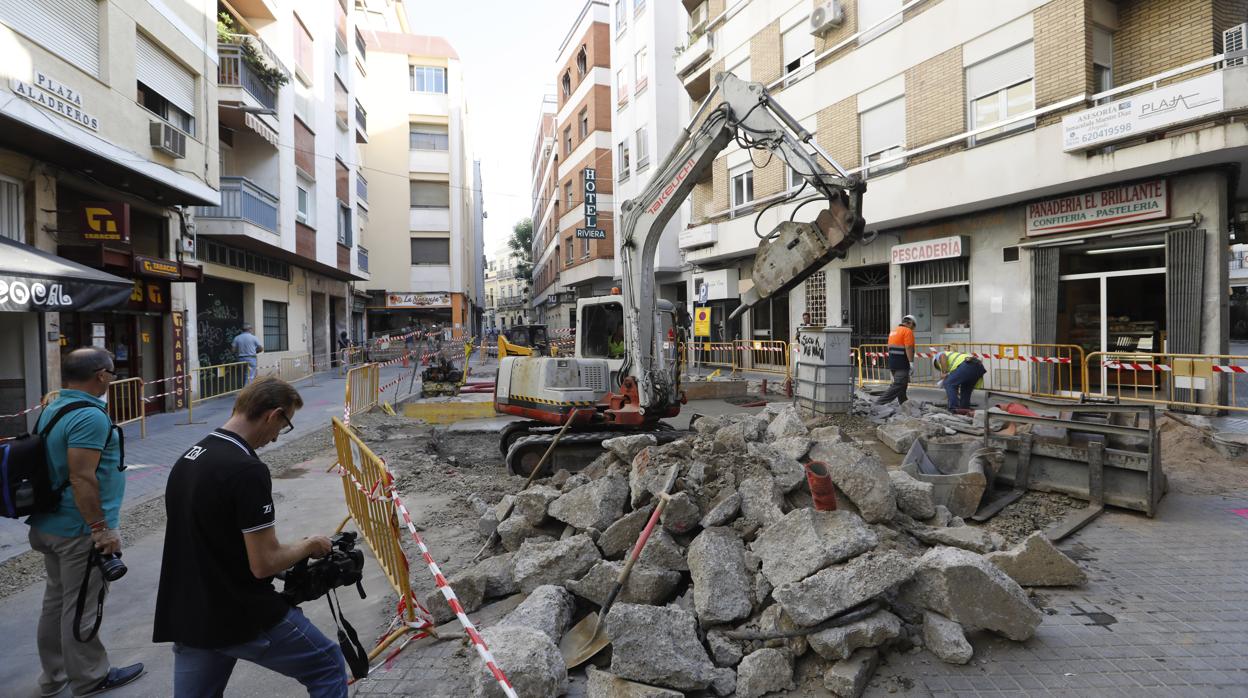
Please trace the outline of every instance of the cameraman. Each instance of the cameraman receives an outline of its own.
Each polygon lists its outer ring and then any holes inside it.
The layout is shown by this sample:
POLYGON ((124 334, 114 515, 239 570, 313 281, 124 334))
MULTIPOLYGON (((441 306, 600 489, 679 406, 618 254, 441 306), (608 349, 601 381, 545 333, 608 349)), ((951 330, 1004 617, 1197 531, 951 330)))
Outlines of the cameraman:
POLYGON ((304 403, 293 386, 273 376, 254 380, 238 394, 230 420, 187 451, 173 466, 166 489, 167 526, 157 599, 153 641, 174 643, 174 695, 180 698, 191 696, 221 696, 238 658, 249 661, 298 680, 313 697, 347 696, 347 676, 342 651, 272 587, 272 577, 307 557, 324 557, 331 549, 330 539, 318 535, 285 545, 277 539, 269 470, 254 451, 293 429, 291 418, 304 403))

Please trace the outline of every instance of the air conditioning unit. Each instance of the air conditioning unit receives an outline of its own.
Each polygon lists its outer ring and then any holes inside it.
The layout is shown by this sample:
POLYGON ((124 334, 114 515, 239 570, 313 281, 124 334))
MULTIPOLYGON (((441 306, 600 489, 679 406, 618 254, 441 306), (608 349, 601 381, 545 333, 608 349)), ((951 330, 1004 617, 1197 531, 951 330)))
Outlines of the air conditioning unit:
MULTIPOLYGON (((1223 54, 1229 54, 1235 52, 1241 52, 1248 48, 1248 22, 1231 27, 1223 32, 1223 54)), ((1241 56, 1236 58, 1230 58, 1224 62, 1227 67, 1248 65, 1248 57, 1241 56)))
POLYGON ((153 120, 149 125, 150 143, 153 148, 175 158, 184 158, 186 153, 186 134, 167 123, 153 120))
POLYGON ((821 37, 832 30, 842 25, 844 18, 844 10, 839 0, 828 0, 815 7, 810 17, 811 34, 821 37))

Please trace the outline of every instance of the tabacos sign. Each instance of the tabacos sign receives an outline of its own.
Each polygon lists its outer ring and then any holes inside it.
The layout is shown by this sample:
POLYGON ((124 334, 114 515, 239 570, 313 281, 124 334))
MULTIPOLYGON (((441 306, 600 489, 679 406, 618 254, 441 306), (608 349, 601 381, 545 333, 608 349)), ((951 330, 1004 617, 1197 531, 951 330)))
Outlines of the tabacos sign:
POLYGON ((110 202, 85 202, 83 206, 79 223, 82 239, 94 241, 113 241, 128 242, 130 238, 130 207, 128 203, 110 202))
POLYGON ((1167 183, 1164 178, 1032 203, 1027 206, 1026 236, 1037 236, 1163 218, 1169 216, 1167 183))

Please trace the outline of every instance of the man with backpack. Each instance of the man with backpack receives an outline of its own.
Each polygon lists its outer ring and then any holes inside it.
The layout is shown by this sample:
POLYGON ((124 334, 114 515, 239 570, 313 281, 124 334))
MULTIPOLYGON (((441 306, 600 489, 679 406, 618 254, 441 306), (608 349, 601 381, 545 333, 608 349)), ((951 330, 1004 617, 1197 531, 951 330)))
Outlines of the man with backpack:
POLYGON ((47 583, 37 633, 37 644, 43 671, 39 681, 42 696, 56 695, 68 686, 75 696, 95 695, 132 682, 143 674, 143 664, 111 669, 106 651, 97 634, 82 642, 75 628, 75 609, 84 583, 86 598, 95 603, 105 582, 96 560, 97 554, 111 555, 120 551, 119 518, 125 487, 121 436, 108 415, 103 397, 116 375, 111 355, 102 348, 86 347, 72 351, 62 359, 62 390, 43 410, 35 430, 42 436, 52 484, 58 491, 55 509, 33 514, 28 518, 30 547, 44 555, 47 583))

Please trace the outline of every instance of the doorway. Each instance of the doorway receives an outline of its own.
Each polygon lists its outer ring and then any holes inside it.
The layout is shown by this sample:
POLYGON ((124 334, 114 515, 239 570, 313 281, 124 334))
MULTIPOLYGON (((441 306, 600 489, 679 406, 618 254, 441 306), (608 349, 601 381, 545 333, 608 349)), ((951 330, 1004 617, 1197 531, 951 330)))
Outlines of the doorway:
POLYGON ((851 326, 851 346, 860 346, 864 344, 885 344, 891 326, 889 315, 889 265, 885 264, 856 268, 849 271, 849 322, 851 326))
POLYGON ((789 301, 787 293, 774 295, 754 306, 750 311, 751 317, 752 339, 757 340, 770 340, 787 341, 791 339, 789 332, 789 301))
POLYGON ((311 320, 312 358, 313 365, 325 367, 329 365, 329 346, 327 342, 329 329, 327 325, 329 318, 326 297, 323 293, 311 292, 311 308, 312 316, 311 320))
MULTIPOLYGON (((1082 347, 1085 357, 1094 352, 1138 352, 1145 354, 1165 352, 1165 267, 1105 272, 1062 275, 1059 287, 1057 340, 1059 344, 1074 344, 1082 347)), ((1100 371, 1089 372, 1089 390, 1116 385, 1121 381, 1134 389, 1155 387, 1157 374, 1153 372, 1109 372, 1102 367, 1100 371)))

